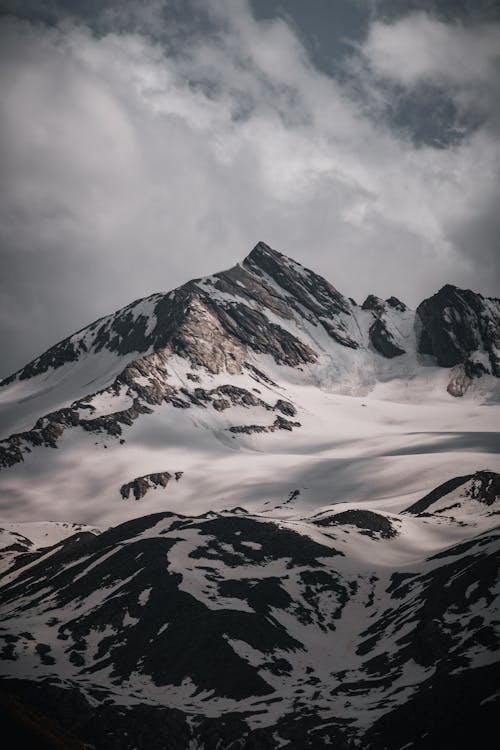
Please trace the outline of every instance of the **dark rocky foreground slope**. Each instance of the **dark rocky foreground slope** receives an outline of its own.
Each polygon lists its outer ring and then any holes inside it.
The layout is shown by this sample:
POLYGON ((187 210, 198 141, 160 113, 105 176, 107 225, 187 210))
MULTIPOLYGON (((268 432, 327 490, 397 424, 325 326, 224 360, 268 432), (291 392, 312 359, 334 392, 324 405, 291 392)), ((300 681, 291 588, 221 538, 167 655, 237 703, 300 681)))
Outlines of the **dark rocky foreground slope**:
POLYGON ((483 472, 451 480, 400 515, 361 510, 329 511, 299 520, 281 521, 252 516, 240 509, 194 517, 165 513, 136 519, 97 535, 81 532, 50 548, 21 554, 0 580, 3 711, 18 728, 23 714, 31 718, 22 731, 69 736, 67 747, 208 750, 267 748, 362 748, 366 750, 449 747, 460 748, 479 743, 496 727, 500 652, 498 597, 500 539, 497 521, 500 499, 498 474, 483 472), (417 542, 424 537, 438 539, 433 552, 423 552, 417 542))

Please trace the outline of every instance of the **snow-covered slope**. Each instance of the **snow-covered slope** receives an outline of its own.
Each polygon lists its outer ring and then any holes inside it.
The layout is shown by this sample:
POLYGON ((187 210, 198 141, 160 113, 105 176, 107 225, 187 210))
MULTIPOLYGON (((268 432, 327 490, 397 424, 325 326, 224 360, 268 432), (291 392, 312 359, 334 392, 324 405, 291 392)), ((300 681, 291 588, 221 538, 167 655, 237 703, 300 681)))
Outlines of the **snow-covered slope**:
POLYGON ((51 720, 73 737, 67 747, 203 750, 346 749, 391 750, 481 746, 480 730, 492 728, 498 707, 498 518, 500 511, 499 301, 447 286, 412 312, 399 299, 368 296, 361 306, 294 261, 261 243, 236 267, 134 303, 67 338, 0 384, 0 527, 1 680, 3 693, 11 691, 15 725, 26 706, 37 745, 51 720))
MULTIPOLYGON (((463 351, 464 363, 438 367, 439 340, 434 335, 433 354, 420 354, 427 319, 419 307, 418 317, 394 296, 385 301, 370 295, 361 307, 343 296, 325 280, 260 242, 242 263, 229 270, 188 284, 165 295, 153 295, 97 322, 59 344, 0 385, 0 416, 6 438, 0 446, 0 516, 12 520, 53 518, 105 525, 153 511, 198 512, 239 504, 255 510, 283 505, 291 493, 295 510, 339 501, 377 499, 402 510, 406 501, 453 475, 482 468, 498 469, 500 405, 495 367, 472 372, 467 362, 487 348, 494 352, 498 324, 496 302, 474 294, 475 309, 482 310, 480 329, 465 315, 463 324, 474 328, 463 351), (148 491, 140 493, 142 507, 131 500, 138 479, 148 491), (157 484, 150 475, 165 477, 157 484), (466 394, 454 399, 449 392, 466 394)), ((437 304, 426 300, 425 310, 441 309, 440 296, 437 304)), ((453 301, 448 299, 446 321, 453 301)), ((431 330, 440 328, 433 318, 431 330)))
POLYGON ((121 748, 304 748, 400 748, 424 734, 418 748, 463 747, 473 725, 477 742, 494 721, 499 661, 498 598, 500 475, 482 473, 453 480, 401 514, 344 506, 321 509, 311 515, 280 520, 238 509, 196 517, 163 513, 131 521, 97 535, 79 533, 6 572, 0 580, 3 651, 1 671, 10 689, 28 699, 85 741, 105 747, 106 731, 119 732, 121 748), (92 713, 93 721, 84 722, 64 707, 77 690, 82 714, 92 713))
POLYGON ((10 522, 0 526, 0 573, 2 573, 16 561, 31 559, 32 556, 37 554, 40 549, 51 547, 70 536, 82 532, 97 534, 100 530, 89 526, 67 522, 26 522, 20 523, 10 522))

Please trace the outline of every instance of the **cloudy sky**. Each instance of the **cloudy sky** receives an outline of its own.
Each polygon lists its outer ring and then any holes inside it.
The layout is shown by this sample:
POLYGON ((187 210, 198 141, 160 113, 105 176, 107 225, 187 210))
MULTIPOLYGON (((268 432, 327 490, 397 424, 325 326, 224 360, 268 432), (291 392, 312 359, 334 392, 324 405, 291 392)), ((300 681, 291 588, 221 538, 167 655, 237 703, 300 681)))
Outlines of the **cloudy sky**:
POLYGON ((384 297, 394 293, 412 306, 448 282, 500 297, 500 13, 496 0, 152 0, 138 2, 95 0, 3 0, 0 21, 0 140, 2 153, 0 221, 0 377, 10 373, 66 335, 138 297, 170 289, 191 278, 226 268, 243 258, 260 239, 325 275, 339 290, 361 301, 370 291, 384 297))

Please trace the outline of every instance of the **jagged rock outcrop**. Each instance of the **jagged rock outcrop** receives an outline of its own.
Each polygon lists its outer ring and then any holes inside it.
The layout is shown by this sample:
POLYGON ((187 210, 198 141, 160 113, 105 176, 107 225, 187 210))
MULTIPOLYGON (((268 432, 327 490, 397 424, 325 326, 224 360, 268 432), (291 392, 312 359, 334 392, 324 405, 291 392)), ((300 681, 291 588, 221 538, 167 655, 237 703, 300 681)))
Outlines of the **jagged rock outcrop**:
POLYGON ((372 345, 377 352, 386 358, 391 359, 405 353, 405 349, 397 343, 396 333, 393 322, 388 314, 390 310, 402 313, 407 311, 406 305, 395 297, 391 297, 384 301, 372 294, 365 299, 362 305, 362 309, 366 311, 371 311, 375 319, 369 328, 369 338, 372 345))
POLYGON ((370 326, 369 333, 370 340, 376 350, 385 357, 389 359, 401 355, 405 353, 404 349, 400 348, 396 343, 393 335, 382 318, 379 318, 370 326))
POLYGON ((289 420, 281 416, 277 416, 271 425, 256 425, 252 424, 248 425, 235 425, 228 428, 230 432, 237 434, 245 434, 273 432, 276 430, 283 430, 292 431, 294 427, 300 427, 302 423, 289 420))
MULTIPOLYGON (((332 338, 339 343, 350 348, 358 348, 360 342, 353 337, 348 325, 351 314, 351 304, 327 281, 309 269, 303 267, 269 247, 260 241, 245 260, 243 264, 244 269, 259 277, 261 285, 267 287, 266 276, 278 284, 285 293, 282 297, 285 309, 292 310, 300 316, 304 316, 315 325, 321 324, 332 338)), ((272 288, 269 293, 274 294, 272 288)))
POLYGON ((500 377, 500 299, 487 298, 468 290, 459 289, 451 285, 446 285, 436 294, 422 302, 418 307, 416 313, 420 328, 418 332, 418 346, 420 353, 434 356, 441 367, 452 367, 463 365, 466 376, 472 378, 487 373, 500 377))
MULTIPOLYGON (((41 407, 33 410, 33 422, 22 421, 10 437, 0 442, 0 470, 21 462, 26 454, 40 447, 57 448, 64 432, 73 428, 126 441, 125 429, 166 403, 178 409, 209 408, 228 417, 232 407, 254 408, 256 415, 245 429, 266 432, 298 426, 298 422, 264 422, 259 410, 281 412, 285 418, 295 418, 297 409, 285 397, 273 402, 256 388, 250 389, 232 383, 230 378, 248 375, 263 387, 278 385, 270 375, 274 364, 310 374, 314 382, 317 373, 343 377, 349 389, 373 385, 382 370, 385 381, 392 371, 373 352, 390 361, 413 353, 413 315, 396 296, 383 300, 370 294, 359 308, 318 275, 260 242, 242 263, 207 278, 190 281, 172 292, 152 295, 95 322, 56 345, 1 384, 2 389, 11 386, 13 403, 17 402, 16 386, 37 376, 44 376, 25 400, 34 403, 39 395, 41 407), (63 397, 43 411, 46 393, 58 393, 57 371, 66 387, 66 365, 83 365, 92 384, 94 369, 102 353, 116 358, 112 375, 93 392, 70 401, 63 397), (373 356, 366 378, 352 350, 362 348, 373 356), (179 358, 185 363, 182 383, 170 365, 179 358), (213 385, 210 376, 227 374, 228 384, 213 385), (45 381, 50 370, 56 375, 49 387, 45 381), (269 372, 257 359, 272 362, 269 372)), ((433 355, 440 366, 453 367, 447 390, 453 397, 465 394, 473 379, 487 372, 500 377, 500 301, 448 286, 421 304, 417 311, 418 352, 433 355)), ((407 368, 394 364, 395 377, 413 377, 407 368)))
MULTIPOLYGON (((278 411, 288 416, 295 416, 296 410, 292 403, 279 398, 273 406, 247 389, 228 383, 207 390, 198 386, 199 378, 195 375, 189 379, 193 386, 176 388, 169 383, 170 373, 168 367, 169 353, 164 350, 133 361, 117 377, 110 387, 76 401, 69 407, 57 410, 39 419, 31 430, 16 434, 0 442, 0 469, 9 467, 24 460, 24 455, 37 446, 57 448, 58 441, 66 429, 80 427, 88 432, 121 438, 124 426, 131 426, 140 416, 152 413, 152 407, 168 403, 178 409, 187 409, 194 405, 206 408, 211 405, 215 410, 221 412, 233 406, 240 406, 246 408, 257 407, 266 411, 278 411), (95 399, 104 395, 113 396, 126 395, 132 403, 128 408, 101 415, 96 415, 95 399)), ((298 422, 288 423, 286 419, 280 424, 278 417, 274 424, 259 431, 266 432, 300 426, 298 422)), ((244 365, 258 381, 262 374, 254 368, 244 365)), ((248 432, 248 430, 235 430, 235 432, 248 432)))
POLYGON ((392 296, 386 299, 387 304, 394 309, 400 312, 405 312, 409 309, 405 304, 396 297, 392 296))
POLYGON ((292 417, 296 415, 297 411, 294 405, 289 402, 279 398, 274 407, 274 409, 280 411, 287 416, 292 417))
MULTIPOLYGON (((150 355, 167 357, 174 353, 186 358, 196 367, 205 368, 210 372, 236 374, 248 366, 249 352, 270 355, 277 363, 295 367, 317 362, 318 354, 313 343, 299 334, 304 321, 315 327, 321 327, 334 342, 355 350, 364 344, 356 314, 356 305, 315 273, 260 242, 242 263, 207 278, 194 280, 167 294, 158 294, 136 301, 112 315, 100 319, 56 345, 1 383, 5 386, 16 380, 22 381, 106 350, 129 361, 132 369, 140 369, 140 362, 150 355)), ((439 366, 450 367, 463 364, 467 377, 475 377, 487 371, 500 377, 500 301, 448 285, 420 304, 417 311, 419 326, 419 352, 434 355, 439 366)), ((405 349, 395 332, 391 316, 408 313, 406 306, 393 295, 385 301, 370 294, 362 305, 362 311, 371 311, 376 319, 370 328, 369 337, 375 350, 388 359, 399 356, 405 349)), ((462 388, 451 386, 457 393, 462 388)))
MULTIPOLYGON (((136 500, 141 500, 150 489, 155 489, 159 487, 166 488, 172 476, 170 472, 161 472, 153 473, 136 478, 120 487, 120 492, 121 496, 124 500, 128 499, 131 492, 136 500)), ((180 478, 176 472, 176 481, 180 478)))
POLYGON ((347 335, 344 317, 350 315, 350 304, 328 282, 263 244, 259 243, 241 265, 203 280, 194 280, 167 294, 156 294, 135 302, 112 315, 102 318, 56 345, 2 383, 7 384, 17 378, 23 380, 76 360, 86 353, 99 353, 103 348, 123 356, 133 353, 157 352, 166 348, 188 358, 195 364, 214 372, 240 372, 248 349, 273 356, 277 362, 292 366, 315 361, 317 355, 309 346, 266 317, 263 311, 269 310, 284 320, 290 320, 295 312, 306 315, 317 325, 322 322, 335 339, 348 346, 359 346, 347 335), (213 289, 224 292, 234 298, 225 302, 213 293, 213 289))
POLYGON ((385 309, 385 304, 383 300, 375 295, 371 294, 370 293, 364 301, 361 306, 362 310, 369 310, 378 315, 382 313, 385 309))

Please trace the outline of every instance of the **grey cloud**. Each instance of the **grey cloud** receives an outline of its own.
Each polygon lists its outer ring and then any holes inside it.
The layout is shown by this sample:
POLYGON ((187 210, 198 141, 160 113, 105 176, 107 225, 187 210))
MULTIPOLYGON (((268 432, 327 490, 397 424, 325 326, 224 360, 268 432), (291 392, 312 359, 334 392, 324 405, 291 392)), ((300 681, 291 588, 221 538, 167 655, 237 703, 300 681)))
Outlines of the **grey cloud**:
POLYGON ((428 107, 421 97, 430 91, 453 104, 447 115, 455 118, 457 126, 477 127, 487 122, 497 128, 500 124, 499 118, 498 93, 500 89, 500 22, 485 22, 466 25, 458 20, 451 24, 419 10, 389 22, 375 21, 361 47, 361 51, 371 70, 379 79, 378 84, 390 82, 396 86, 396 93, 403 91, 415 99, 422 112, 432 114, 432 100, 428 107))
POLYGON ((467 273, 461 274, 460 283, 463 287, 468 284, 472 275, 476 277, 480 286, 491 289, 492 296, 500 297, 500 215, 498 209, 500 205, 500 173, 496 192, 492 191, 483 204, 479 205, 473 215, 462 221, 457 221, 450 229, 450 238, 453 244, 467 262, 467 273), (494 287, 489 283, 493 281, 494 287))
MULTIPOLYGON (((393 293, 413 305, 448 280, 492 294, 499 286, 488 265, 494 228, 494 140, 484 132, 449 149, 418 148, 372 119, 372 110, 353 99, 347 83, 316 70, 292 27, 284 19, 262 22, 253 18, 246 3, 211 0, 198 14, 189 35, 189 18, 179 15, 152 38, 146 27, 172 9, 171 4, 153 3, 141 29, 114 3, 98 33, 80 21, 43 25, 6 18, 1 21, 0 56, 3 97, 0 106, 0 136, 4 157, 0 230, 3 269, 0 290, 1 375, 8 374, 60 338, 133 299, 177 286, 190 278, 217 271, 242 259, 260 238, 322 273, 345 293, 362 300, 370 291, 385 297, 393 293), (471 267, 477 251, 478 267, 471 267)), ((375 85, 369 76, 363 83, 368 87, 375 85)))
POLYGON ((393 20, 417 11, 424 11, 446 22, 454 22, 458 20, 465 23, 476 23, 485 21, 500 20, 500 8, 496 0, 366 0, 372 7, 378 17, 382 17, 386 20, 393 20))

